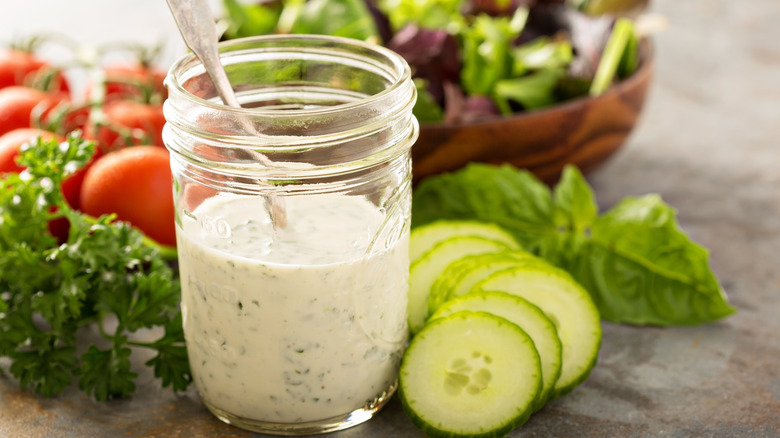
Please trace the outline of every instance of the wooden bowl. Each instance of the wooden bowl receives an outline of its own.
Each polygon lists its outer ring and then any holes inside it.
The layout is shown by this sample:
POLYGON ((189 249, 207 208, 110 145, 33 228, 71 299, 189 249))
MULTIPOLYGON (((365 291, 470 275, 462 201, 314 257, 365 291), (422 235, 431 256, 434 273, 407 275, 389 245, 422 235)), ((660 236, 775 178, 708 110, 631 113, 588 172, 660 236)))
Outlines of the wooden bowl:
POLYGON ((529 170, 542 180, 549 183, 556 181, 565 165, 576 164, 584 174, 594 169, 610 157, 627 139, 639 117, 653 73, 653 58, 651 43, 645 39, 640 48, 640 65, 636 72, 597 97, 584 97, 545 109, 468 124, 451 124, 435 123, 421 124, 420 135, 412 149, 413 175, 415 183, 427 176, 456 170, 470 162, 482 162, 496 164, 508 163, 529 170))

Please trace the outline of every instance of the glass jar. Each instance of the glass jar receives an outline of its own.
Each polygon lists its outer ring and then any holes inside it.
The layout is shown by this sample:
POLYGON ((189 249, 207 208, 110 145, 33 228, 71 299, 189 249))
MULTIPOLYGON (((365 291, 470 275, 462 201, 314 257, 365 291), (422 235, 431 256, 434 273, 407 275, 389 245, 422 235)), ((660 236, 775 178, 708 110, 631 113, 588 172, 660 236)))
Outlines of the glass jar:
POLYGON ((201 63, 190 54, 174 64, 167 78, 165 144, 171 153, 182 298, 183 325, 193 380, 203 402, 219 419, 246 429, 272 434, 299 435, 340 430, 367 420, 386 403, 396 388, 398 365, 407 340, 406 311, 409 261, 408 250, 411 190, 411 147, 418 135, 418 125, 411 112, 417 95, 404 59, 384 48, 352 40, 320 36, 289 35, 257 37, 220 43, 220 57, 243 109, 223 106, 201 63))

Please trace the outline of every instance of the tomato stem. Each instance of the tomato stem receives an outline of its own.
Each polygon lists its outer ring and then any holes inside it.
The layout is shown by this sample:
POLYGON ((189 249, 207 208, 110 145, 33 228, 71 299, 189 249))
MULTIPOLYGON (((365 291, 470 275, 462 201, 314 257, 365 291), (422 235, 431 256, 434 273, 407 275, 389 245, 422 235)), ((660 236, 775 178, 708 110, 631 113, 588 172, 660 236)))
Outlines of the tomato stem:
POLYGON ((168 261, 178 261, 178 253, 176 247, 162 244, 145 235, 144 234, 143 241, 144 245, 157 249, 161 256, 163 260, 168 261))

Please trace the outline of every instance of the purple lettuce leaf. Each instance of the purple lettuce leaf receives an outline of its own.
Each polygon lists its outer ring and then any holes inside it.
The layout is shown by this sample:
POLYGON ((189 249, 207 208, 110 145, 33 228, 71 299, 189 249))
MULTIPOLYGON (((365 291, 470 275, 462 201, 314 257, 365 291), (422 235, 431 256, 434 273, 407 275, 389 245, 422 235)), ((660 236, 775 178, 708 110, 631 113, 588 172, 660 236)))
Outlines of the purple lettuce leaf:
POLYGON ((459 80, 461 68, 457 42, 452 35, 443 30, 433 30, 420 28, 414 25, 409 25, 400 30, 388 43, 388 47, 403 57, 409 64, 415 77, 426 81, 428 91, 439 104, 444 100, 444 84, 448 82, 457 83, 459 80))

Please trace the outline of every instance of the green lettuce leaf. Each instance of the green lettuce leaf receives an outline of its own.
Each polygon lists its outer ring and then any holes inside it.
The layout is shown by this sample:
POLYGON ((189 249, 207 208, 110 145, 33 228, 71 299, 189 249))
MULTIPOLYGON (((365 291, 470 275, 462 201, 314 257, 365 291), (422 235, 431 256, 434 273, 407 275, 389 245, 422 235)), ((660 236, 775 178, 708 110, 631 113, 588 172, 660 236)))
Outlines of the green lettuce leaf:
POLYGON ((519 102, 527 110, 539 109, 553 105, 556 100, 554 92, 559 82, 566 74, 565 69, 555 69, 549 68, 536 71, 522 77, 507 79, 502 79, 495 82, 494 87, 494 92, 497 99, 509 100, 519 102))
POLYGON ((232 39, 261 35, 270 34, 275 30, 282 11, 282 4, 275 2, 269 2, 246 4, 242 3, 237 0, 223 0, 222 4, 227 15, 227 20, 225 20, 228 25, 224 33, 225 38, 232 39))
POLYGON ((435 100, 433 96, 427 91, 427 81, 420 79, 415 79, 414 83, 417 90, 417 99, 413 111, 414 115, 420 123, 439 122, 443 120, 443 113, 442 109, 435 100))
POLYGON ((363 40, 379 41, 379 34, 372 16, 363 0, 308 0, 300 9, 291 29, 291 33, 302 34, 315 34, 330 35, 363 40))
POLYGON ((531 70, 550 68, 557 69, 564 69, 568 68, 574 56, 573 49, 570 42, 563 40, 555 40, 551 38, 542 36, 528 42, 513 49, 512 52, 514 60, 513 73, 519 76, 531 70))
POLYGON ((463 68, 461 74, 461 85, 468 95, 491 95, 498 81, 511 77, 514 66, 514 60, 512 56, 513 41, 519 37, 525 23, 524 9, 519 9, 515 15, 517 19, 506 17, 492 17, 485 15, 476 16, 470 27, 463 29, 461 35, 463 47, 462 54, 463 68))
POLYGON ((415 24, 426 29, 442 29, 465 26, 464 18, 460 11, 464 4, 464 0, 379 0, 378 5, 387 16, 393 29, 400 29, 410 24, 415 24))

